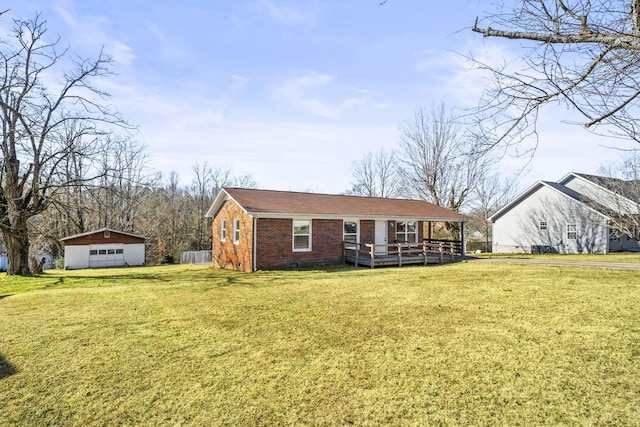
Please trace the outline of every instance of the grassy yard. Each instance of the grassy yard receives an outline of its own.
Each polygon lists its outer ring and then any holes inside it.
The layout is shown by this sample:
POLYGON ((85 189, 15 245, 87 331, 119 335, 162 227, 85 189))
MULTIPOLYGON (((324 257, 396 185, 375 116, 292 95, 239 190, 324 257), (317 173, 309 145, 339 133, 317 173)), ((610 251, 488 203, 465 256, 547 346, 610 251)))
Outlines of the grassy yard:
POLYGON ((471 256, 482 258, 516 258, 552 260, 569 261, 602 262, 619 262, 640 263, 640 253, 636 252, 614 252, 616 253, 604 254, 538 254, 516 253, 494 253, 468 254, 471 256))
POLYGON ((463 263, 441 266, 382 269, 341 268, 247 274, 190 266, 50 272, 36 278, 0 278, 0 425, 267 425, 640 425, 640 279, 637 272, 559 267, 463 263))

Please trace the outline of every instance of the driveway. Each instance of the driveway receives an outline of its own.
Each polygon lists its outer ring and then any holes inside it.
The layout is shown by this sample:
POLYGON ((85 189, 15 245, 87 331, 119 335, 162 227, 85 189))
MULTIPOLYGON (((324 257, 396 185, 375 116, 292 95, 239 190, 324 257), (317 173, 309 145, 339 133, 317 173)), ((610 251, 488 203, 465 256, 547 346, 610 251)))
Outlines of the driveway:
POLYGON ((588 267, 597 268, 619 269, 624 270, 635 270, 640 271, 640 263, 618 262, 577 261, 550 260, 542 259, 518 258, 482 258, 466 257, 465 260, 469 262, 492 263, 525 264, 549 265, 554 266, 588 267))

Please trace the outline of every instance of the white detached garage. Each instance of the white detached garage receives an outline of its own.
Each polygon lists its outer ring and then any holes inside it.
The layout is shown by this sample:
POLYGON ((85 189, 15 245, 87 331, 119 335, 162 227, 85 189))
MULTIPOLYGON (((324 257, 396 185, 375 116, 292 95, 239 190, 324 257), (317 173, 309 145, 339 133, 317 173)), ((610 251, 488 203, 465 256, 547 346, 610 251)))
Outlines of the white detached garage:
POLYGON ((64 255, 65 269, 76 269, 133 266, 140 266, 145 264, 145 243, 146 237, 106 228, 66 237, 61 239, 65 246, 64 255))

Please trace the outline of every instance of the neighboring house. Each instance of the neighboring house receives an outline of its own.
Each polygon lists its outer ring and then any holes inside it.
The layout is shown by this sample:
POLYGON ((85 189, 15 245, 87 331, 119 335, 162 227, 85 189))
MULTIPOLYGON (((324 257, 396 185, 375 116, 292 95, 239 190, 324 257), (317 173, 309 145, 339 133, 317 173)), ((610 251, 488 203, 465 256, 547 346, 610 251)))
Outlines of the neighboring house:
POLYGON ((133 234, 106 228, 66 237, 61 239, 65 246, 64 251, 64 261, 65 269, 75 269, 132 266, 140 266, 145 264, 145 242, 147 238, 133 234))
POLYGON ((206 215, 213 218, 213 264, 217 267, 249 272, 263 269, 286 268, 318 264, 333 264, 343 262, 344 248, 343 242, 360 242, 381 245, 397 242, 422 242, 424 237, 429 237, 433 222, 452 222, 461 224, 462 230, 468 217, 424 201, 277 191, 231 188, 222 188, 206 215))
POLYGON ((638 215, 639 199, 631 189, 631 182, 578 173, 570 173, 557 182, 539 181, 494 214, 489 219, 493 224, 493 252, 502 252, 604 253, 626 250, 640 250, 638 243, 634 238, 618 233, 612 229, 613 222, 622 215, 638 215))

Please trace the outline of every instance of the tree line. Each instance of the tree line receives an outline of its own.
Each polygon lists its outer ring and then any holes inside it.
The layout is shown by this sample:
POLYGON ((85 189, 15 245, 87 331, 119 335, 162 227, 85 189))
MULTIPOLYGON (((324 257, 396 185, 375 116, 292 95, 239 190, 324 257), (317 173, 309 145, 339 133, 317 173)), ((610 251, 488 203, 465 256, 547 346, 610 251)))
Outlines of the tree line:
POLYGON ((122 169, 122 174, 105 176, 97 180, 78 187, 71 186, 60 193, 49 209, 30 222, 30 262, 32 269, 34 254, 51 253, 55 258, 62 257, 64 251, 59 238, 86 232, 105 227, 147 237, 146 254, 148 264, 177 262, 181 251, 210 250, 212 246, 211 221, 204 216, 220 189, 225 186, 256 188, 257 184, 251 175, 233 175, 231 168, 205 163, 195 163, 192 168, 191 184, 182 184, 179 175, 174 171, 165 176, 161 173, 147 174, 146 156, 139 145, 131 143, 132 153, 137 156, 134 167, 122 169))

